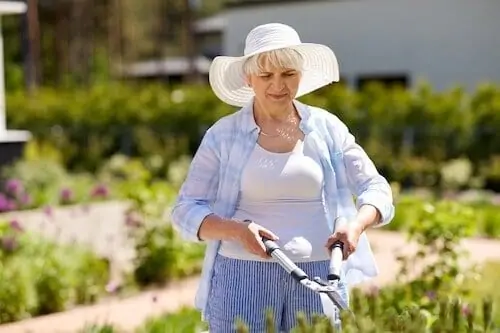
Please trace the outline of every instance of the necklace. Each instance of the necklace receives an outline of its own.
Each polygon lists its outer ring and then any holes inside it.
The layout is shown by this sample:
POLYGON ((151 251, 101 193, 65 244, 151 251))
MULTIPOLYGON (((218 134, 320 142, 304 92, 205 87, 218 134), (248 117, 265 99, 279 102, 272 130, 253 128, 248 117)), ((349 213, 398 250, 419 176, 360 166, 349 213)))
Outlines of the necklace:
POLYGON ((261 130, 259 133, 264 136, 269 137, 277 137, 281 135, 280 133, 276 134, 273 135, 269 134, 266 133, 261 130))

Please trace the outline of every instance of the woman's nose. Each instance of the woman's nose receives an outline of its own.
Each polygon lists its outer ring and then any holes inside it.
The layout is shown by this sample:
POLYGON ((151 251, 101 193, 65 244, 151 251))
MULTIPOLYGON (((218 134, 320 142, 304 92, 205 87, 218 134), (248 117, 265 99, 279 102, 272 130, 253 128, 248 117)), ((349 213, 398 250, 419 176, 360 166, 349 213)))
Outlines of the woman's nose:
POLYGON ((279 76, 275 76, 273 79, 272 84, 274 88, 280 91, 285 87, 285 83, 283 79, 279 76))

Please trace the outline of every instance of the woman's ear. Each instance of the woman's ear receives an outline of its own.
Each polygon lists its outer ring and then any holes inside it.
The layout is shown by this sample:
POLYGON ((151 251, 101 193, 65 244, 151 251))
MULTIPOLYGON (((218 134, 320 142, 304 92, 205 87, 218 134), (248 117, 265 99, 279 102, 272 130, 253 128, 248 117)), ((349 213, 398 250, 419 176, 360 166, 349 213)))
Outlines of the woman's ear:
POLYGON ((245 84, 249 87, 251 87, 251 81, 250 76, 246 75, 245 78, 245 84))

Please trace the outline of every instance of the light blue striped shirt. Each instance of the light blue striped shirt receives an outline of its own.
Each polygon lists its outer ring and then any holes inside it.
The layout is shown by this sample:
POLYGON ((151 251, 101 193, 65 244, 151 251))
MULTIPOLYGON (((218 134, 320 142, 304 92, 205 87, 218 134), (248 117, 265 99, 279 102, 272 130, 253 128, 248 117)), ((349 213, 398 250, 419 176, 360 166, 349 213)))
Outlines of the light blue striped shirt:
MULTIPOLYGON (((257 141, 259 129, 253 117, 253 101, 238 111, 220 119, 207 130, 194 157, 171 213, 172 222, 176 229, 187 241, 199 242, 198 231, 204 218, 213 213, 225 218, 232 218, 237 206, 240 190, 240 178, 245 165, 257 141)), ((361 205, 370 204, 378 209, 382 217, 379 227, 390 222, 395 214, 391 189, 386 179, 379 174, 373 163, 364 151, 355 141, 354 137, 343 122, 337 117, 325 110, 294 101, 301 119, 300 128, 314 143, 319 153, 324 174, 323 198, 330 217, 330 228, 333 233, 335 217, 341 216, 351 219, 355 217, 358 209, 361 205)), ((342 265, 347 285, 357 284, 378 275, 378 269, 367 237, 364 232, 360 238, 357 249, 342 265)), ((220 241, 207 241, 207 245, 199 288, 196 295, 195 306, 204 313, 210 291, 213 265, 220 245, 220 241)))

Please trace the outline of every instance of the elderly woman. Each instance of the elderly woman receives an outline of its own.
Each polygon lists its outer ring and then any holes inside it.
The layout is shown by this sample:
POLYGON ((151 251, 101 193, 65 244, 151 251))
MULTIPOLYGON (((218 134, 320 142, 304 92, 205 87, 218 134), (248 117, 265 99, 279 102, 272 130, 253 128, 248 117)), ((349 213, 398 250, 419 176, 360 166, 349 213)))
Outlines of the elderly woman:
MULTIPOLYGON (((221 56, 214 59, 210 71, 210 84, 215 94, 224 102, 240 108, 237 112, 222 118, 208 129, 195 155, 172 212, 172 221, 184 238, 197 242, 207 242, 207 247, 200 285, 195 302, 213 333, 234 332, 235 323, 239 319, 246 323, 252 332, 264 332, 265 310, 272 309, 278 329, 288 332, 295 326, 297 313, 301 312, 310 317, 330 311, 318 295, 297 283, 265 251, 262 236, 276 240, 286 254, 309 275, 325 277, 328 273, 329 248, 336 240, 344 243, 343 281, 340 285, 341 293, 348 302, 348 285, 356 284, 377 275, 378 270, 365 233, 366 229, 389 223, 394 214, 391 188, 346 127, 338 118, 325 110, 301 103, 295 99, 339 79, 337 57, 327 46, 302 42, 294 29, 287 25, 274 23, 257 26, 247 35, 244 56, 238 57, 221 56), (349 224, 334 226, 336 217, 347 217, 349 224)), ((336 326, 341 324, 336 314, 336 326)))

